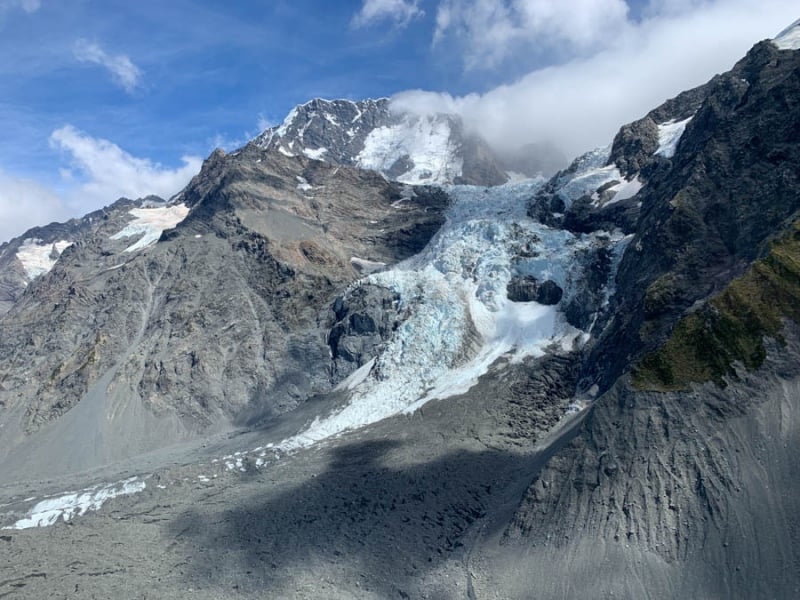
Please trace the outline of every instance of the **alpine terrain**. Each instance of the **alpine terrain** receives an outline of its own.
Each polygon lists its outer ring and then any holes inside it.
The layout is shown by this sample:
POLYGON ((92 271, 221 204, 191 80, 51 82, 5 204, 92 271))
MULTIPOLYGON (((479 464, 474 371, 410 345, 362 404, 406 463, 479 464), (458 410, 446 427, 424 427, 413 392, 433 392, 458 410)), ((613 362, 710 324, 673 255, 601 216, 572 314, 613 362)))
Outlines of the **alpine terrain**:
POLYGON ((123 199, 80 219, 35 228, 0 246, 0 529, 0 598, 498 598, 800 598, 800 21, 774 39, 757 43, 732 69, 663 103, 554 175, 561 158, 534 144, 512 154, 496 152, 454 114, 416 114, 397 110, 390 100, 311 100, 236 151, 211 153, 189 185, 172 198, 123 199))

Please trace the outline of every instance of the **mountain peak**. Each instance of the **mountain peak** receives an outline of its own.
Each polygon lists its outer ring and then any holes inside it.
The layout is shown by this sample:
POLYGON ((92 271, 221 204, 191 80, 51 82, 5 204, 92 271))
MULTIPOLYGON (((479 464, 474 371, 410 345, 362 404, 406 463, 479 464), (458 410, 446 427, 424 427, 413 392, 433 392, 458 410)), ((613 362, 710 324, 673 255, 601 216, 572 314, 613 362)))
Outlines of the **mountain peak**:
POLYGON ((293 108, 281 124, 266 130, 250 143, 265 150, 275 150, 288 157, 301 155, 339 165, 352 166, 378 171, 389 179, 409 184, 441 184, 464 183, 480 185, 494 185, 506 183, 508 176, 484 141, 466 134, 459 115, 449 114, 418 115, 394 110, 389 98, 369 99, 355 101, 342 99, 332 100, 317 98, 293 108))

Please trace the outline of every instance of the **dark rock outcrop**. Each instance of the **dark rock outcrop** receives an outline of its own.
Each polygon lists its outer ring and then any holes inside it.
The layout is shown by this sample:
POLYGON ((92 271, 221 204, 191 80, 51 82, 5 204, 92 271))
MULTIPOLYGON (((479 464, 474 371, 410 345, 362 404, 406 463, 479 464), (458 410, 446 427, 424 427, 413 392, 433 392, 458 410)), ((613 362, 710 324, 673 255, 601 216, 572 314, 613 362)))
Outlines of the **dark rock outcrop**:
POLYGON ((732 72, 714 78, 705 89, 706 99, 688 125, 674 157, 655 170, 638 197, 642 205, 636 233, 620 265, 613 318, 588 361, 590 371, 607 387, 644 353, 662 345, 679 317, 691 306, 724 288, 732 278, 743 273, 747 266, 768 251, 769 245, 800 213, 800 139, 797 134, 800 118, 800 77, 800 53, 780 51, 768 41, 756 45, 732 72))
POLYGON ((507 297, 513 302, 536 302, 543 305, 553 305, 557 304, 561 301, 563 294, 563 290, 559 287, 557 283, 551 280, 547 280, 540 282, 535 278, 531 276, 516 276, 510 281, 507 287, 507 297))
POLYGON ((399 296, 385 288, 372 285, 359 285, 344 295, 337 297, 331 307, 329 320, 330 326, 327 342, 330 349, 332 365, 331 370, 332 384, 338 382, 376 356, 382 343, 390 338, 392 333, 398 326, 402 318, 399 307, 399 296))

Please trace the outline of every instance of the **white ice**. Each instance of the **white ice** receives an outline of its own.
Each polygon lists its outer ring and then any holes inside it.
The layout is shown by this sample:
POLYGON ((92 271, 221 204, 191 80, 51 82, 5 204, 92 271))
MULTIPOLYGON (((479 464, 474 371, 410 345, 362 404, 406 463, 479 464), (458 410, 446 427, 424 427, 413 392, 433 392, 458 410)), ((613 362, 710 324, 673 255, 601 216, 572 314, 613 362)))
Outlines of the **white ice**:
POLYGON ((452 134, 448 120, 440 116, 424 116, 420 117, 407 115, 396 125, 377 128, 370 132, 364 142, 364 147, 356 158, 357 165, 362 168, 386 172, 400 159, 408 155, 414 164, 412 169, 396 179, 401 182, 411 184, 449 183, 462 174, 463 160, 456 156, 457 150, 451 138, 452 134))
POLYGON ((57 241, 51 244, 45 243, 38 239, 26 239, 19 248, 16 255, 18 259, 21 263, 29 280, 32 280, 50 271, 53 267, 63 251, 68 247, 72 245, 72 242, 66 241, 57 241))
POLYGON ((313 189, 313 187, 305 178, 301 176, 297 176, 296 178, 298 182, 297 189, 303 191, 309 191, 313 189))
POLYGON ((173 228, 186 218, 190 209, 184 204, 169 205, 155 208, 135 208, 128 212, 136 218, 121 231, 111 236, 112 240, 139 236, 138 240, 132 245, 126 248, 124 252, 136 252, 157 242, 164 230, 173 228))
POLYGON ((9 527, 3 529, 26 529, 36 527, 46 527, 54 524, 60 519, 66 522, 76 516, 81 516, 90 511, 98 511, 105 502, 113 498, 138 493, 146 489, 146 483, 135 476, 123 481, 103 486, 96 486, 81 491, 47 499, 39 502, 32 508, 27 517, 19 520, 9 527))
POLYGON ((779 34, 772 41, 779 49, 786 50, 796 50, 800 49, 800 19, 779 34))
POLYGON ((659 147, 654 154, 662 156, 666 158, 670 158, 674 156, 678 143, 684 132, 687 125, 692 118, 692 117, 679 121, 674 120, 658 125, 659 147))
POLYGON ((637 174, 633 179, 629 180, 622 178, 621 182, 607 189, 608 191, 612 191, 616 193, 613 198, 604 204, 607 205, 632 198, 642 189, 643 185, 637 174))

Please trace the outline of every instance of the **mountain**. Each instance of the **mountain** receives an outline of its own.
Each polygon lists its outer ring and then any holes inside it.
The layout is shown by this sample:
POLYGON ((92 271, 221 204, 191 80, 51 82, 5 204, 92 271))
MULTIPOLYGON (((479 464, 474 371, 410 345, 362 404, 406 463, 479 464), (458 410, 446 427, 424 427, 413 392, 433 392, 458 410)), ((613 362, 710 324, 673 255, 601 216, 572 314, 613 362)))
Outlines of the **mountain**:
MULTIPOLYGON (((394 180, 410 184, 466 184, 490 186, 502 184, 509 180, 508 170, 488 145, 479 137, 466 131, 459 116, 448 114, 420 115, 393 111, 389 99, 357 101, 316 99, 294 108, 280 126, 267 129, 250 144, 261 148, 278 151, 287 156, 299 155, 336 164, 375 170, 394 180)), ((510 155, 506 162, 516 159, 521 169, 536 169, 540 162, 522 163, 523 157, 532 152, 510 155)), ((540 172, 536 171, 522 171, 532 177, 540 172)))
POLYGON ((760 42, 729 71, 666 102, 550 178, 478 187, 461 183, 499 163, 495 157, 472 170, 454 117, 393 115, 385 101, 311 101, 237 152, 212 154, 186 189, 170 200, 121 201, 79 226, 30 232, 0 249, 5 279, 39 264, 0 320, 0 537, 11 566, 0 566, 0 590, 27 596, 121 597, 476 598, 794 598, 799 589, 800 408, 800 56, 797 23, 771 41, 760 42))

